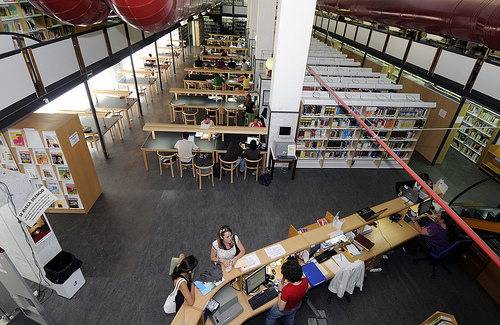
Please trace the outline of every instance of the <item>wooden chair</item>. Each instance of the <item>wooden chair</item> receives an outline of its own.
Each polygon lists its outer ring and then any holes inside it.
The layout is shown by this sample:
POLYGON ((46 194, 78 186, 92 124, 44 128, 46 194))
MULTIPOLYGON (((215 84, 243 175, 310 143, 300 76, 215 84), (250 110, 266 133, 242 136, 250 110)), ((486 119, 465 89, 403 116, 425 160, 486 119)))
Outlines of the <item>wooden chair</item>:
POLYGON ((171 110, 172 114, 171 118, 171 122, 175 122, 176 121, 176 117, 177 113, 180 113, 181 115, 181 120, 183 120, 183 109, 185 105, 186 104, 178 105, 174 105, 170 104, 171 106, 171 110))
POLYGON ((245 160, 245 167, 244 176, 244 180, 246 180, 247 170, 248 169, 254 170, 256 171, 255 180, 258 181, 258 173, 260 161, 262 160, 262 157, 261 157, 257 160, 250 160, 246 158, 244 158, 245 160), (254 164, 255 162, 256 166, 252 167, 253 166, 248 166, 248 163, 254 164))
POLYGON ((219 109, 217 108, 209 108, 207 107, 205 108, 208 116, 210 116, 210 118, 215 118, 215 125, 217 125, 219 124, 218 117, 219 113, 219 109))
POLYGON ((94 135, 90 134, 92 135, 86 135, 85 138, 88 144, 89 142, 92 149, 94 143, 96 148, 98 154, 99 154, 99 150, 98 146, 97 141, 99 141, 99 137, 98 135, 94 135))
POLYGON ((222 90, 223 88, 223 86, 214 86, 216 85, 213 86, 215 90, 222 90))
POLYGON ((186 125, 188 125, 188 122, 193 122, 194 125, 197 125, 196 118, 197 112, 198 114, 198 109, 196 108, 187 108, 183 107, 182 112, 183 118, 186 125))
POLYGON ((220 178, 221 180, 223 170, 228 171, 231 173, 231 185, 233 182, 233 171, 236 171, 236 174, 238 178, 238 174, 237 167, 239 166, 235 166, 237 160, 233 161, 226 161, 219 157, 220 165, 220 178))
POLYGON ((234 108, 224 108, 224 109, 226 112, 226 123, 228 127, 229 125, 229 121, 230 119, 234 119, 235 124, 237 127, 237 116, 238 110, 234 108))
POLYGON ((138 96, 139 99, 141 95, 142 96, 143 96, 145 100, 146 104, 148 104, 147 93, 147 87, 138 87, 139 91, 138 96))
MULTIPOLYGON (((200 83, 193 81, 185 81, 186 89, 198 89, 198 84, 200 83)), ((195 95, 196 97, 196 94, 195 95)))
POLYGON ((239 89, 239 85, 235 84, 233 84, 227 83, 226 86, 227 90, 232 91, 240 90, 239 89))
POLYGON ((211 177, 212 181, 212 185, 214 186, 214 175, 213 171, 214 163, 213 163, 209 166, 199 166, 195 165, 196 171, 196 177, 197 179, 199 176, 200 187, 199 187, 201 190, 202 186, 202 176, 204 176, 211 177))
POLYGON ((195 169, 194 158, 196 154, 191 155, 193 156, 184 157, 180 156, 177 154, 176 153, 178 164, 178 170, 179 168, 181 179, 183 176, 183 167, 186 167, 191 166, 193 174, 193 177, 195 177, 195 169), (182 159, 186 159, 184 160, 190 159, 190 162, 183 162, 182 159))
POLYGON ((166 155, 161 154, 160 151, 157 151, 157 155, 159 159, 160 175, 162 175, 162 165, 165 165, 168 169, 170 166, 172 177, 174 177, 174 173, 173 166, 175 163, 175 159, 176 155, 175 153, 166 155))

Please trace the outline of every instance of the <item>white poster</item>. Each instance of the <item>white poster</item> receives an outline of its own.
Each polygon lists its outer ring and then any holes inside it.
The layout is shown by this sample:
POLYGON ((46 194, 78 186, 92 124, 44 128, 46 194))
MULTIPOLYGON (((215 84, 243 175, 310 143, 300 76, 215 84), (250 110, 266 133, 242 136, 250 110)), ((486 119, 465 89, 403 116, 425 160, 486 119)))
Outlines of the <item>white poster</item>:
POLYGON ((45 187, 41 187, 27 200, 23 207, 18 214, 18 218, 24 222, 30 227, 33 227, 37 222, 40 217, 47 208, 56 200, 56 196, 55 196, 45 187))

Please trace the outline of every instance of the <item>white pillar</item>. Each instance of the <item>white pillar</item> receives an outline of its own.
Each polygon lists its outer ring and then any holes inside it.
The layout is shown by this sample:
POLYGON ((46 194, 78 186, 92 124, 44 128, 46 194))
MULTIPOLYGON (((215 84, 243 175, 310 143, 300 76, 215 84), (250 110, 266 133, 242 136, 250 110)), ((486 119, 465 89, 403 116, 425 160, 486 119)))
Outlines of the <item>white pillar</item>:
POLYGON ((248 37, 247 41, 251 39, 255 39, 257 28, 258 6, 258 0, 248 0, 247 7, 247 32, 246 36, 248 37))
POLYGON ((254 54, 256 59, 266 59, 270 57, 273 50, 276 9, 276 1, 270 0, 258 0, 258 7, 256 38, 256 49, 254 54))
POLYGON ((274 141, 295 141, 295 137, 299 114, 301 96, 309 48, 316 4, 316 0, 278 0, 278 8, 275 37, 273 66, 271 83, 270 104, 271 118, 269 124, 269 135, 268 146, 274 146, 274 141), (277 138, 280 126, 292 127, 290 139, 277 138))

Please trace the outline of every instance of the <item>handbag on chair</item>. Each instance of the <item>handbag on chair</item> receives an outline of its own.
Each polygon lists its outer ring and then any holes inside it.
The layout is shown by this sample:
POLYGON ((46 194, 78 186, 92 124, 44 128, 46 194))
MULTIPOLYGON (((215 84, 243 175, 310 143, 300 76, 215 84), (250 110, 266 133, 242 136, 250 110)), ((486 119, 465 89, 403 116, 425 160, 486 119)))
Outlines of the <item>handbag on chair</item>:
POLYGON ((171 314, 176 312, 176 301, 175 301, 179 287, 182 282, 186 282, 186 280, 182 278, 179 281, 178 280, 174 289, 167 298, 164 304, 164 312, 168 314, 171 314))

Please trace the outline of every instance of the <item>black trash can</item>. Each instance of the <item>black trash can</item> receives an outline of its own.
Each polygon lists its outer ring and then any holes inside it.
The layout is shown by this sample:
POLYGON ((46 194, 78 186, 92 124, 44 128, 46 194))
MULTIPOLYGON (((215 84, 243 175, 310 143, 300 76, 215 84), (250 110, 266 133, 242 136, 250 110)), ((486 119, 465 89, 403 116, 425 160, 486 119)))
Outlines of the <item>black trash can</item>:
POLYGON ((68 252, 62 251, 44 266, 44 269, 46 273, 46 277, 55 284, 61 284, 65 282, 73 273, 81 267, 82 263, 81 261, 77 259, 74 255, 68 252))

